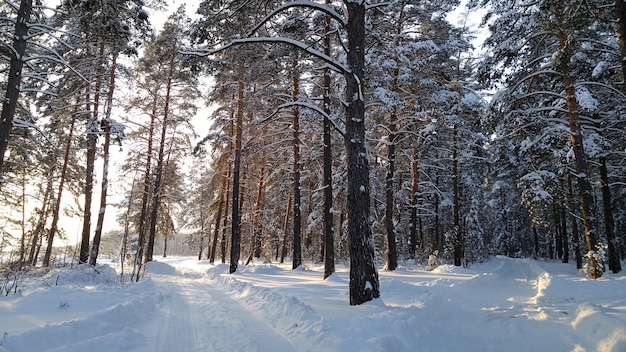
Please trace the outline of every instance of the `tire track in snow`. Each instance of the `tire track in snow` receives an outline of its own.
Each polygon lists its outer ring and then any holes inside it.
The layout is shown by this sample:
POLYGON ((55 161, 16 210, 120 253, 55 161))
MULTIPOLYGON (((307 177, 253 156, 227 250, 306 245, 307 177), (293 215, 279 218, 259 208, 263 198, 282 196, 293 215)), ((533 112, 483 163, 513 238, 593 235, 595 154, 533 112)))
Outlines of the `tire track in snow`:
MULTIPOLYGON (((294 346, 287 340, 273 329, 264 319, 257 317, 228 295, 204 280, 198 280, 176 276, 152 275, 152 279, 167 292, 167 297, 160 305, 161 313, 156 317, 159 321, 156 329, 154 350, 165 351, 232 351, 236 350, 255 351, 295 351, 294 346)), ((146 336, 155 335, 148 332, 146 336)))

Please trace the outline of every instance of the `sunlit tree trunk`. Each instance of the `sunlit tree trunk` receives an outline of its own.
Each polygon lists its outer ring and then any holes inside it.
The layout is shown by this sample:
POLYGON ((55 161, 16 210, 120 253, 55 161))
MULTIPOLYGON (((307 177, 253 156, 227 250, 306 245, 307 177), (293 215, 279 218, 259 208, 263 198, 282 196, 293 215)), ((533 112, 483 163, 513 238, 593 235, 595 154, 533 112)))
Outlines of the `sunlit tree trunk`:
MULTIPOLYGON (((587 160, 584 150, 582 133, 578 113, 578 102, 577 102, 574 82, 570 75, 569 65, 571 54, 570 44, 565 34, 561 32, 558 36, 562 58, 559 69, 562 75, 563 81, 565 88, 565 94, 571 142, 573 151, 575 156, 575 168, 579 191, 582 219, 588 251, 592 252, 597 250, 597 235, 593 219, 594 215, 593 208, 593 193, 589 179, 587 160)), ((595 257, 589 255, 588 259, 590 270, 589 274, 591 278, 595 279, 599 278, 603 275, 603 271, 599 269, 597 261, 595 257)))

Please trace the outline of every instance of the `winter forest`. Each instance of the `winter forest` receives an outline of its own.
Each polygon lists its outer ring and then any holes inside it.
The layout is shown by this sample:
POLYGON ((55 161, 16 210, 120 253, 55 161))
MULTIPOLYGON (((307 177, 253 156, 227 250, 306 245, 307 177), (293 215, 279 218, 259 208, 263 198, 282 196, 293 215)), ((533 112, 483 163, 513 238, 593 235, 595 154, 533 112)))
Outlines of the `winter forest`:
POLYGON ((137 283, 142 278, 144 265, 157 257, 173 254, 228 264, 230 274, 251 263, 323 264, 324 279, 335 273, 335 264, 349 266, 349 303, 356 306, 380 296, 379 270, 392 271, 409 262, 433 269, 438 263, 467 268, 496 256, 575 262, 581 276, 599 280, 606 272, 619 273, 626 249, 626 9, 622 0, 474 0, 461 4, 457 0, 313 1, 204 0, 174 8, 159 0, 62 0, 60 4, 24 0, 1 3, 0 90, 4 92, 0 122, 0 265, 8 283, 10 273, 82 263, 94 266, 103 257, 115 258, 137 283))

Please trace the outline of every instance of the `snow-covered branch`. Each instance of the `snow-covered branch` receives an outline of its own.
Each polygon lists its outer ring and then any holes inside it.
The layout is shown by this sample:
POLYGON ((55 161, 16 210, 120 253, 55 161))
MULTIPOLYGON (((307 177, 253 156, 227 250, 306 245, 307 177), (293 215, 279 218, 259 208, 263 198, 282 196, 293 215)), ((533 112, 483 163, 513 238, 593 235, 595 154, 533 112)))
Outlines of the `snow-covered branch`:
POLYGON ((305 0, 298 0, 289 2, 280 6, 275 9, 262 20, 249 32, 245 35, 248 37, 252 36, 256 31, 268 21, 275 16, 281 12, 288 9, 295 7, 304 7, 313 9, 318 10, 328 15, 333 18, 339 22, 344 26, 347 24, 347 16, 342 16, 329 6, 311 1, 305 0))
POLYGON ((14 118, 13 121, 13 125, 17 127, 27 128, 31 128, 35 130, 42 135, 47 142, 52 146, 54 146, 54 144, 47 136, 44 131, 41 130, 40 127, 30 122, 16 118, 14 118))
POLYGON ((273 113, 266 117, 258 121, 258 123, 263 123, 271 119, 279 113, 280 111, 294 107, 303 107, 311 110, 318 113, 329 120, 332 124, 335 130, 341 135, 345 135, 345 131, 338 125, 336 121, 323 110, 316 105, 310 103, 299 101, 292 101, 279 105, 273 113))
POLYGON ((280 43, 292 46, 308 53, 313 56, 322 60, 329 65, 330 68, 339 73, 344 74, 350 74, 351 70, 347 66, 340 63, 320 51, 310 47, 310 45, 293 39, 282 37, 252 37, 250 38, 242 38, 236 39, 221 47, 212 50, 202 51, 193 51, 185 52, 182 54, 205 56, 213 55, 233 47, 246 44, 251 44, 255 43, 259 44, 264 43, 280 43))

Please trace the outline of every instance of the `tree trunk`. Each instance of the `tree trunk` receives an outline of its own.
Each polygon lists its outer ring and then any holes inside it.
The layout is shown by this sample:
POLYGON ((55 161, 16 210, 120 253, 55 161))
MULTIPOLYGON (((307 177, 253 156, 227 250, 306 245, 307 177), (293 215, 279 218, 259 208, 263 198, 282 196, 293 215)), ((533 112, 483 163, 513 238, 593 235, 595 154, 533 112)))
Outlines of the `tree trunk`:
MULTIPOLYGON (((301 239, 302 237, 301 231, 302 227, 301 220, 301 201, 300 178, 300 161, 299 120, 299 111, 297 107, 294 107, 292 113, 293 143, 293 224, 293 248, 292 269, 296 269, 301 265, 302 257, 301 239)), ((293 88, 292 97, 293 101, 297 101, 299 97, 299 77, 297 71, 298 60, 294 60, 293 65, 293 88)))
MULTIPOLYGON (((89 242, 91 227, 91 209, 93 194, 93 184, 95 165, 97 141, 99 133, 98 124, 99 102, 102 83, 102 69, 104 57, 104 51, 105 47, 104 42, 100 42, 99 48, 98 59, 100 63, 97 71, 92 119, 87 122, 87 135, 86 168, 85 191, 85 197, 80 251, 79 258, 79 263, 87 263, 89 258, 89 242)), ((86 100, 89 102, 89 95, 86 100)))
MULTIPOLYGON (((220 198, 218 204, 218 211, 216 215, 215 227, 213 235, 213 239, 209 253, 209 257, 207 258, 212 265, 215 259, 215 256, 220 229, 220 225, 222 214, 223 207, 225 202, 224 199, 225 196, 222 191, 219 196, 220 198)), ((222 190, 226 188, 226 178, 223 181, 223 186, 222 190)))
MULTIPOLYGON (((385 225, 387 236, 387 258, 386 269, 392 271, 397 268, 397 249, 394 219, 394 205, 395 189, 394 184, 395 162, 395 154, 397 134, 397 114, 395 106, 389 117, 389 133, 387 147, 387 167, 385 194, 386 198, 385 225)), ((397 68, 394 71, 394 89, 397 84, 397 79, 399 72, 397 68)))
POLYGON ((168 124, 169 122, 169 108, 171 97, 171 92, 173 84, 173 75, 176 55, 172 55, 170 59, 167 79, 166 90, 164 99, 163 116, 160 141, 157 159, 157 165, 155 171, 155 178, 152 193, 150 212, 150 227, 144 262, 145 263, 153 260, 154 247, 156 236, 156 228, 158 216, 161 190, 163 181, 162 182, 165 163, 165 148, 168 124))
POLYGON ((238 66, 238 92, 236 117, 235 138, 234 158, 233 163, 232 204, 231 227, 231 242, 230 265, 229 272, 232 273, 236 272, 240 255, 240 223, 239 219, 240 201, 240 187, 239 183, 240 175, 241 158, 243 119, 244 89, 244 66, 242 62, 238 66))
POLYGON ((452 166, 453 206, 454 236, 454 266, 462 266, 463 246, 463 232, 460 225, 460 200, 458 160, 458 150, 457 146, 458 132, 458 128, 456 124, 453 127, 452 157, 452 166))
POLYGON ((133 198, 136 181, 136 177, 137 176, 133 177, 133 182, 130 189, 128 201, 128 207, 127 207, 124 219, 124 228, 121 241, 120 248, 120 263, 121 269, 120 278, 121 278, 120 282, 124 284, 124 264, 126 259, 127 253, 127 249, 128 237, 130 225, 130 216, 132 209, 133 198))
POLYGON ((115 86, 116 63, 118 54, 114 53, 112 58, 109 85, 109 89, 107 97, 107 105, 105 118, 102 122, 102 126, 105 137, 103 151, 103 171, 100 200, 100 205, 94 237, 89 260, 90 265, 95 266, 96 264, 103 228, 106 205, 108 186, 109 180, 108 180, 110 153, 109 154, 111 134, 111 116, 113 105, 113 97, 115 86))
POLYGON ((250 254, 247 260, 245 265, 247 265, 255 258, 260 258, 261 254, 262 221, 262 214, 264 182, 265 162, 265 155, 264 151, 261 155, 261 166, 260 170, 258 187, 257 192, 257 196, 253 212, 253 229, 252 244, 250 254))
POLYGON ((33 232, 32 240, 28 258, 27 262, 34 266, 37 264, 37 260, 39 251, 39 243, 41 243, 42 235, 47 218, 48 209, 50 202, 50 198, 52 194, 53 183, 51 175, 54 173, 54 165, 49 171, 48 183, 46 189, 42 203, 40 213, 39 220, 33 232))
POLYGON ((563 251, 562 258, 562 263, 568 263, 569 261, 569 243, 566 222, 567 224, 566 217, 566 212, 565 205, 563 204, 562 203, 559 207, 561 213, 560 220, 561 220, 562 238, 563 251))
MULTIPOLYGON (((324 82, 324 87, 323 106, 325 114, 323 121, 323 184, 324 188, 323 195, 323 213, 322 217, 323 225, 323 236, 324 280, 335 272, 334 251, 334 230, 333 207, 332 167, 331 128, 331 122, 328 117, 330 113, 330 94, 331 84, 330 71, 325 69, 323 78, 324 82)), ((325 22, 324 52, 329 58, 331 53, 330 40, 330 32, 331 28, 330 24, 331 18, 327 16, 325 22)), ((330 0, 325 0, 326 5, 330 4, 330 0)))
MULTIPOLYGON (((229 213, 229 203, 231 192, 231 171, 230 165, 228 165, 226 195, 224 200, 225 204, 224 216, 222 228, 222 236, 220 242, 220 247, 221 259, 222 263, 226 263, 226 242, 227 228, 228 218, 227 214, 229 213)), ((234 135, 232 130, 234 125, 231 120, 231 137, 234 135)))
POLYGON ((48 242, 43 263, 48 267, 52 249, 53 240, 57 230, 61 206, 62 195, 68 167, 71 145, 74 129, 76 119, 74 116, 71 121, 68 137, 65 148, 63 163, 60 176, 59 187, 55 201, 52 222, 48 236, 48 242))
POLYGON ((155 93, 152 103, 152 110, 150 116, 150 122, 147 139, 146 158, 141 205, 140 214, 138 224, 138 237, 137 252, 135 258, 133 271, 136 272, 136 280, 139 281, 141 268, 143 261, 143 256, 146 233, 147 217, 151 186, 152 169, 152 156, 157 109, 159 100, 159 95, 155 93))
POLYGON ((623 0, 615 0, 615 9, 617 20, 617 37, 619 42, 620 48, 621 63, 622 75, 622 81, 623 89, 626 90, 626 7, 623 0))
MULTIPOLYGON (((570 75, 569 63, 571 56, 571 50, 568 38, 567 39, 565 33, 559 33, 558 38, 560 43, 559 47, 562 53, 560 68, 564 84, 571 143, 575 157, 575 168, 579 191, 582 218, 586 241, 589 254, 596 253, 598 243, 594 219, 593 202, 593 193, 589 178, 587 161, 583 145, 583 140, 578 113, 578 103, 576 97, 574 82, 570 75)), ((590 270, 589 274, 592 279, 600 278, 604 273, 600 269, 601 263, 597 263, 597 259, 592 255, 587 255, 590 270)))
POLYGON ((602 186, 601 186, 603 206, 603 211, 605 228, 608 245, 608 260, 609 268, 615 275, 621 271, 621 264, 619 255, 616 249, 614 223, 612 208, 611 196, 609 186, 608 174, 606 161, 606 157, 603 156, 599 158, 600 164, 600 171, 602 186))
POLYGON ((283 228, 284 236, 282 242, 280 254, 280 259, 279 263, 284 263, 284 260, 287 254, 287 242, 288 234, 289 214, 291 209, 292 201, 292 197, 291 194, 288 198, 287 204, 284 221, 283 228))
POLYGON ((575 208, 573 191, 571 173, 568 172, 566 176, 567 176, 568 191, 568 203, 570 218, 572 229, 572 238, 574 247, 576 263, 577 263, 577 269, 583 269, 582 260, 582 255, 580 249, 580 241, 578 229, 577 217, 574 213, 575 208))
POLYGON ((349 287, 350 305, 358 305, 371 300, 380 296, 378 275, 376 270, 373 238, 369 219, 370 209, 369 163, 365 137, 364 94, 364 63, 365 40, 365 3, 345 0, 344 3, 347 8, 348 20, 346 27, 348 42, 347 62, 350 72, 345 74, 346 82, 346 131, 345 138, 347 157, 347 176, 348 180, 347 191, 348 224, 350 256, 350 283, 349 287))
POLYGON ((23 66, 27 43, 29 23, 32 9, 32 0, 21 0, 16 19, 13 44, 11 51, 10 65, 8 74, 5 94, 0 115, 0 176, 2 171, 5 152, 7 150, 14 117, 19 97, 23 66))
POLYGON ((409 255, 411 259, 416 259, 417 239, 418 238, 417 231, 418 222, 417 211, 418 197, 419 175, 419 166, 418 161, 419 155, 419 151, 417 147, 413 147, 413 156, 411 162, 412 183, 411 190, 411 200, 410 223, 409 255))

